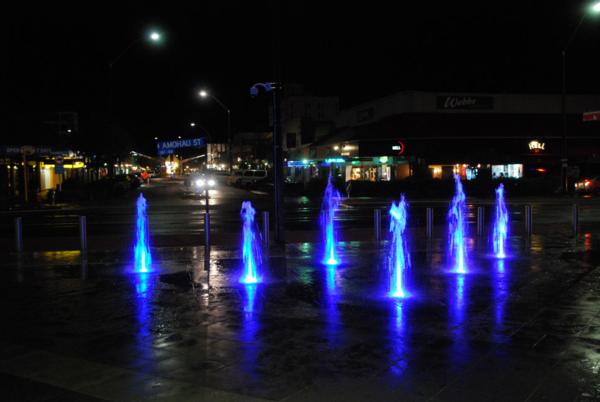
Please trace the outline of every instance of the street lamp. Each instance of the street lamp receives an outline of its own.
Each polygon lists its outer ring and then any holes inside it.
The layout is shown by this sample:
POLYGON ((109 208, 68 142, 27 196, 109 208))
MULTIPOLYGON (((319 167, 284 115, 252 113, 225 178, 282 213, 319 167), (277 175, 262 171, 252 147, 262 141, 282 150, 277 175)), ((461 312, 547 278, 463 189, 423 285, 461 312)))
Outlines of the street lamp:
POLYGON ((190 125, 190 127, 195 127, 196 123, 195 122, 191 122, 190 125))
POLYGON ((149 39, 153 42, 157 43, 161 42, 162 38, 162 34, 156 31, 151 31, 148 36, 149 39))
POLYGON ((232 174, 232 144, 231 121, 231 111, 229 107, 224 104, 221 100, 211 93, 203 89, 198 92, 198 94, 202 99, 209 97, 213 99, 226 113, 227 119, 227 126, 228 148, 228 153, 229 173, 232 174))
POLYGON ((588 14, 600 14, 600 1, 596 1, 583 13, 579 21, 566 42, 561 52, 562 60, 562 86, 561 105, 562 127, 562 139, 563 141, 561 153, 561 182, 562 192, 566 194, 568 190, 567 167, 568 169, 567 144, 567 126, 566 103, 567 81, 567 70, 566 61, 567 51, 569 47, 574 40, 578 31, 588 14))
POLYGON ((273 127, 272 131, 273 163, 273 174, 274 194, 273 199, 274 203, 275 223, 275 241, 281 245, 285 243, 284 234, 284 220, 283 197, 283 173, 282 140, 280 114, 280 106, 279 95, 282 89, 282 84, 279 82, 268 82, 266 83, 256 83, 250 89, 250 95, 254 97, 258 96, 261 89, 272 94, 272 105, 273 127))
POLYGON ((108 74, 108 125, 109 133, 112 133, 113 117, 113 70, 116 64, 136 45, 144 40, 150 43, 157 45, 163 41, 163 35, 160 31, 153 29, 144 34, 137 37, 128 44, 108 65, 109 69, 108 74))

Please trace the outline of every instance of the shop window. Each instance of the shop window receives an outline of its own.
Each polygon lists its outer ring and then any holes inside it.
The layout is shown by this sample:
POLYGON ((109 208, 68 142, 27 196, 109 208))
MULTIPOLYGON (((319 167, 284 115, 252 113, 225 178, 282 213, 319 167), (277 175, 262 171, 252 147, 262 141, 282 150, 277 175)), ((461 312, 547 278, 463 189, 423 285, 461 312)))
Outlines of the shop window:
POLYGON ((442 166, 440 165, 429 165, 429 170, 430 168, 431 174, 433 179, 442 179, 442 171, 443 173, 442 166))
POLYGON ((498 179, 505 178, 523 178, 523 164, 507 164, 505 165, 492 165, 492 178, 498 179))

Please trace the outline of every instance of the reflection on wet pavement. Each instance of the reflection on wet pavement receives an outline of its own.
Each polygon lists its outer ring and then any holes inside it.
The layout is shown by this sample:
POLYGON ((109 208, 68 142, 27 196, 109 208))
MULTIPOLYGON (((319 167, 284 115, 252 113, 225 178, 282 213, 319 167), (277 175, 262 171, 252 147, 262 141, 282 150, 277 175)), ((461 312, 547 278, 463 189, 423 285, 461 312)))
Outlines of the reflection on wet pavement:
POLYGON ((243 400, 247 398, 294 401, 309 400, 600 400, 600 275, 597 236, 584 232, 576 242, 564 232, 533 236, 529 242, 517 237, 509 239, 510 258, 499 260, 490 255, 488 240, 468 239, 470 273, 463 275, 448 272, 445 238, 431 240, 417 239, 412 243, 411 299, 388 298, 385 244, 342 242, 338 246, 344 265, 327 267, 319 263, 322 252, 314 243, 289 244, 285 256, 277 252, 265 261, 263 284, 238 284, 242 266, 239 249, 213 248, 210 274, 203 270, 203 248, 164 248, 153 250, 153 272, 137 273, 125 253, 90 253, 85 261, 78 252, 33 253, 0 262, 2 313, 7 325, 1 333, 0 378, 33 382, 42 391, 54 386, 84 397, 119 400, 154 397, 168 399, 243 400))

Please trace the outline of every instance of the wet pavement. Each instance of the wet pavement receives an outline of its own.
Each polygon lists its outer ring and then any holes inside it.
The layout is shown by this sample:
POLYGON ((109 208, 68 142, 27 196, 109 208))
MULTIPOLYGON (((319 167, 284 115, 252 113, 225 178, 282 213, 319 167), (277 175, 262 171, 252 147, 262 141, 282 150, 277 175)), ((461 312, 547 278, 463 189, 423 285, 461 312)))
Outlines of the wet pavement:
POLYGON ((576 239, 558 230, 532 236, 530 242, 518 236, 510 238, 511 257, 503 261, 490 257, 488 240, 469 238, 469 274, 459 275, 448 272, 444 239, 415 238, 411 243, 410 298, 399 302, 386 296, 385 246, 367 242, 340 243, 343 264, 336 269, 322 266, 319 246, 312 243, 291 243, 284 252, 273 252, 263 268, 263 284, 239 285, 241 264, 238 246, 212 248, 210 276, 203 271, 203 247, 155 248, 153 272, 135 273, 128 253, 93 252, 84 259, 78 251, 34 253, 9 257, 0 263, 0 306, 4 323, 1 334, 0 377, 5 400, 187 400, 240 401, 244 400, 327 401, 403 400, 408 401, 600 401, 600 237, 595 233, 583 233, 576 239))

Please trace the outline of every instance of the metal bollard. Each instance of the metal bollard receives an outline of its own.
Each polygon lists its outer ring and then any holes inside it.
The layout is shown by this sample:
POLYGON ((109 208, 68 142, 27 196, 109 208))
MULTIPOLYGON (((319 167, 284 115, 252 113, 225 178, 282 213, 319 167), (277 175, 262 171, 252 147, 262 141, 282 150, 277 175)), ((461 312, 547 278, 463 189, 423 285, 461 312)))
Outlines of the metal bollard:
POLYGON ((426 234, 427 238, 432 238, 433 232, 433 228, 434 216, 433 212, 434 212, 433 208, 429 207, 426 210, 426 234))
POLYGON ((80 248, 82 252, 86 252, 87 250, 87 231, 86 216, 80 216, 79 219, 80 244, 80 248))
POLYGON ((204 216, 205 224, 205 242, 204 263, 204 270, 208 272, 210 271, 210 215, 207 211, 204 216))
POLYGON ((374 211, 374 220, 375 238, 376 242, 380 242, 381 240, 381 210, 377 208, 374 211))
POLYGON ((524 215, 525 223, 525 232, 529 237, 532 233, 532 215, 531 206, 529 205, 525 205, 525 217, 524 215))
POLYGON ((23 250, 22 228, 22 218, 20 217, 16 217, 15 220, 15 245, 17 252, 21 253, 23 250))
POLYGON ((485 217, 484 212, 485 214, 485 207, 481 206, 480 205, 477 209, 477 235, 479 236, 483 236, 484 231, 485 217))
POLYGON ((578 234, 579 216, 579 211, 578 204, 573 204, 572 209, 572 223, 573 235, 577 235, 578 234))
POLYGON ((263 239, 264 247, 267 248, 269 247, 269 212, 267 211, 263 211, 263 216, 262 214, 263 222, 262 228, 263 230, 263 239))

